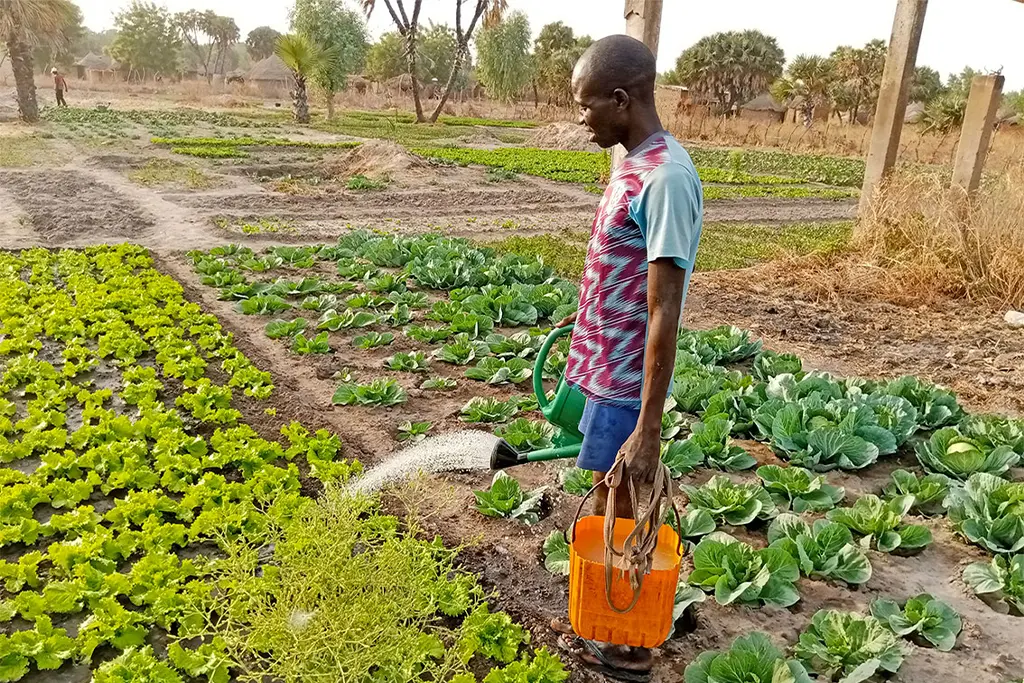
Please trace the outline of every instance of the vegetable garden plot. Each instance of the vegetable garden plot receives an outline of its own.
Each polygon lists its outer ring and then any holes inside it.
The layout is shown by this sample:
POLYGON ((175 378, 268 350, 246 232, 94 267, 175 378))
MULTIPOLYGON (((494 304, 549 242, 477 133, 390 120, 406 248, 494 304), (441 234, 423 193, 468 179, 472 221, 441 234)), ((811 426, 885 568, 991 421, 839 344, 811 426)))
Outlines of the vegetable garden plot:
MULTIPOLYGON (((967 416, 951 392, 911 377, 879 382, 806 371, 799 357, 767 351, 746 332, 725 326, 711 331, 686 331, 680 336, 674 391, 663 420, 663 460, 689 489, 679 527, 691 550, 676 606, 681 614, 692 604, 708 615, 696 640, 681 633, 664 648, 687 662, 701 651, 693 647, 761 628, 782 635, 790 648, 807 635, 797 657, 822 680, 891 668, 952 677, 959 661, 973 668, 989 666, 1018 624, 997 610, 1013 612, 1019 602, 1019 542, 1024 543, 1019 456, 1005 468, 1009 451, 1018 454, 1022 423, 1002 417, 967 416), (826 655, 820 640, 865 631, 878 634, 879 657, 858 646, 826 655), (973 628, 946 654, 954 621, 943 609, 935 624, 921 610, 934 599, 961 615, 973 628), (859 475, 887 459, 904 466, 873 494, 857 483, 859 475), (761 466, 740 444, 753 438, 771 448, 783 465, 761 466), (884 621, 869 611, 875 598, 906 610, 900 618, 887 608, 884 621), (996 609, 969 595, 969 584, 996 609), (979 561, 965 573, 965 556, 979 561), (843 471, 846 490, 837 483, 836 471, 843 471), (947 475, 948 470, 963 473, 966 482, 947 475), (842 611, 815 613, 840 604, 842 611), (924 630, 943 648, 933 648, 924 630)), ((353 233, 334 245, 252 251, 234 246, 190 255, 201 279, 241 309, 262 313, 268 332, 293 354, 299 332, 306 341, 325 330, 335 366, 355 368, 337 380, 339 411, 362 409, 365 417, 400 439, 411 438, 413 422, 431 422, 432 433, 459 428, 454 415, 493 430, 524 451, 548 446, 554 434, 528 414, 536 406, 516 389, 520 375, 528 379, 542 329, 572 308, 571 284, 553 278, 541 261, 516 258, 498 262, 491 253, 441 236, 407 237, 353 233)), ((450 518, 486 537, 485 548, 513 545, 518 569, 498 585, 504 595, 522 592, 522 579, 541 556, 553 572, 563 571, 566 551, 558 536, 590 479, 586 472, 537 468, 491 478, 486 473, 458 477, 474 483, 450 518)), ((1011 653, 990 679, 1002 683, 1024 667, 1011 653)), ((516 604, 516 610, 550 617, 551 606, 516 604)), ((547 373, 561 368, 561 355, 547 373)), ((679 680, 668 672, 657 680, 679 680)))
MULTIPOLYGON (((333 517, 299 493, 304 480, 317 479, 331 490, 361 468, 341 456, 341 440, 323 429, 312 433, 296 422, 282 426, 280 441, 263 439, 242 411, 273 393, 272 377, 241 354, 216 319, 185 299, 176 281, 155 271, 144 248, 125 246, 54 252, 41 249, 0 254, 0 462, 0 579, 0 680, 15 681, 33 672, 80 666, 94 669, 94 681, 258 680, 298 671, 300 679, 362 677, 371 667, 385 675, 460 674, 476 656, 531 672, 544 667, 557 683, 560 666, 543 652, 518 658, 525 637, 502 613, 490 613, 473 576, 451 571, 451 552, 405 533, 371 501, 333 503, 333 517), (381 651, 377 657, 347 656, 343 639, 303 653, 311 664, 336 663, 338 670, 303 670, 289 644, 271 639, 275 631, 252 602, 244 610, 240 600, 258 593, 273 602, 281 572, 298 570, 287 549, 302 543, 301 528, 320 520, 323 539, 364 545, 358 563, 384 562, 380 549, 387 547, 393 561, 416 558, 418 607, 392 622, 375 619, 395 635, 419 640, 420 656, 410 664, 407 651, 381 651), (250 633, 258 622, 266 628, 258 659, 239 633, 250 633), (331 523, 346 508, 361 524, 340 530, 331 523), (166 662, 150 645, 165 637, 171 641, 166 662), (434 582, 422 581, 434 570, 434 582)), ((389 587, 367 584, 362 592, 337 588, 336 608, 367 609, 354 595, 366 595, 372 603, 415 591, 398 577, 389 587)), ((315 599, 305 622, 317 624, 315 599)))

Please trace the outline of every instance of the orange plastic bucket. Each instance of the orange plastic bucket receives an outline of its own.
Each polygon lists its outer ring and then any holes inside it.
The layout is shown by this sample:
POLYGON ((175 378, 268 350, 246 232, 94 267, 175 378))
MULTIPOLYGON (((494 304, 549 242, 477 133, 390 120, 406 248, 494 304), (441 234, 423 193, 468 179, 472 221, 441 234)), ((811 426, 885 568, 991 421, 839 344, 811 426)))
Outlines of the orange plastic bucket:
MULTIPOLYGON (((659 530, 652 570, 644 577, 636 605, 626 613, 615 611, 608 601, 620 610, 626 610, 636 597, 628 575, 621 569, 614 569, 610 594, 606 590, 606 579, 604 537, 604 516, 588 516, 577 520, 570 534, 569 615, 573 630, 582 638, 616 644, 650 648, 657 647, 665 641, 672 627, 672 618, 682 553, 680 538, 669 525, 662 525, 659 530)), ((626 538, 635 527, 634 519, 615 519, 614 546, 620 552, 626 538)))

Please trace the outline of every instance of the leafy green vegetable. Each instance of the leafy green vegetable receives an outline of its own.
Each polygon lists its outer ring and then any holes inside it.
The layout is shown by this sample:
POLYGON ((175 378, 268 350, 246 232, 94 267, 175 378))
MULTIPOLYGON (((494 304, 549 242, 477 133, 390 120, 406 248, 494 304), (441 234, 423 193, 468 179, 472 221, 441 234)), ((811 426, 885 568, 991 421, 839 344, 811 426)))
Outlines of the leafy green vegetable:
POLYGON ((389 345, 393 342, 395 338, 394 334, 390 333, 368 332, 368 333, 354 337, 352 341, 354 346, 363 349, 374 349, 389 345))
POLYGON ((688 583, 709 590, 714 590, 716 600, 719 604, 726 605, 736 602, 754 605, 772 604, 787 607, 796 603, 800 598, 794 584, 799 577, 799 569, 792 557, 783 550, 769 547, 758 551, 724 533, 716 532, 706 537, 698 543, 693 553, 694 570, 686 579, 688 583))
POLYGON ((995 475, 1002 475, 1017 461, 1018 455, 1007 445, 989 448, 964 436, 953 426, 935 431, 929 440, 918 443, 915 453, 922 466, 930 472, 945 475, 958 480, 963 481, 976 472, 983 472, 995 475))
POLYGON ((488 344, 484 342, 471 340, 468 334, 463 333, 455 336, 451 342, 442 346, 434 352, 434 357, 443 362, 458 365, 467 365, 477 359, 486 357, 489 352, 488 344))
POLYGON ((877 599, 871 603, 871 614, 896 635, 902 637, 918 635, 940 651, 951 651, 955 645, 957 637, 962 629, 962 622, 959 614, 946 603, 936 599, 929 594, 924 593, 911 598, 902 606, 897 602, 889 599, 877 599))
POLYGON ((947 502, 950 520, 958 532, 968 540, 994 553, 1016 553, 1024 550, 1024 483, 1008 482, 987 473, 977 473, 968 478, 964 488, 951 490, 947 502))
POLYGON ((566 539, 565 533, 556 529, 550 533, 544 542, 542 548, 544 559, 544 565, 547 570, 553 574, 566 576, 569 574, 570 556, 570 552, 569 545, 566 539))
POLYGON ((293 337, 292 346, 292 351, 298 354, 325 354, 331 351, 329 344, 329 336, 327 332, 322 332, 318 334, 312 339, 308 339, 300 332, 293 337))
POLYGON ((691 543, 698 539, 714 532, 717 526, 711 514, 705 509, 690 510, 686 515, 672 516, 669 521, 680 537, 691 543))
POLYGON ((685 668, 685 683, 811 683, 811 679, 803 665, 795 660, 787 659, 782 651, 773 645, 769 637, 763 633, 754 632, 735 639, 728 650, 703 652, 685 668))
POLYGON ((427 326, 411 325, 405 329, 405 335, 414 340, 428 344, 435 344, 451 337, 455 333, 450 326, 427 326))
POLYGON ((407 421, 398 426, 398 441, 403 442, 418 442, 424 439, 426 435, 432 427, 432 423, 428 421, 415 422, 407 421))
POLYGON ((182 679, 169 665, 155 657, 150 646, 139 649, 130 648, 116 658, 100 665, 92 679, 93 683, 132 683, 136 681, 145 681, 149 683, 182 683, 182 679))
POLYGON ((359 328, 366 327, 377 323, 378 319, 376 315, 363 311, 357 312, 347 309, 339 313, 336 309, 328 309, 320 318, 317 323, 317 330, 338 331, 342 329, 359 328))
POLYGON ((850 682, 867 680, 880 671, 894 673, 902 666, 904 654, 897 637, 876 618, 834 610, 820 610, 812 617, 811 624, 801 633, 798 644, 794 647, 794 655, 820 676, 820 680, 834 680, 841 675, 841 680, 850 682))
POLYGON ((731 326, 722 326, 707 331, 683 330, 679 336, 677 344, 678 349, 694 354, 705 364, 724 364, 740 362, 756 355, 761 349, 761 341, 751 341, 750 332, 731 326))
POLYGON ((473 508, 485 516, 517 519, 528 525, 538 523, 545 490, 544 488, 527 493, 523 491, 518 481, 503 471, 498 471, 494 477, 490 488, 486 491, 473 491, 476 502, 473 508))
POLYGON ((281 297, 276 295, 258 295, 238 302, 237 307, 240 312, 246 315, 266 315, 280 312, 291 308, 291 305, 281 297))
POLYGON ((845 495, 845 490, 841 487, 829 485, 824 475, 816 475, 805 469, 793 466, 784 468, 776 465, 768 465, 758 468, 757 473, 778 508, 783 511, 793 510, 798 513, 811 511, 818 512, 830 510, 840 503, 845 495))
POLYGON ((892 472, 890 483, 883 489, 884 499, 891 499, 903 496, 912 496, 913 502, 911 510, 923 515, 940 515, 945 513, 946 500, 951 488, 952 480, 941 474, 930 474, 920 477, 903 469, 892 472))
POLYGON ((1011 556, 997 556, 989 563, 974 563, 967 566, 964 571, 963 578, 965 583, 987 602, 1000 611, 1009 612, 1017 616, 1024 616, 1024 553, 1011 556))
POLYGON ((960 423, 959 427, 962 434, 987 450, 995 449, 1002 446, 1007 446, 1017 454, 1018 458, 1024 460, 1024 420, 1017 420, 995 415, 972 415, 967 417, 960 423))
POLYGON ((879 387, 878 393, 902 397, 909 401, 918 412, 918 421, 922 428, 930 430, 957 423, 964 417, 964 413, 953 393, 946 389, 911 376, 905 376, 879 387))
POLYGON ((344 383, 340 385, 333 396, 332 401, 335 405, 393 406, 405 402, 407 398, 406 392, 395 380, 379 378, 368 384, 344 383))
POLYGON ((526 452, 550 448, 552 444, 552 438, 554 434, 554 428, 546 422, 530 420, 525 418, 518 418, 496 429, 495 433, 519 452, 526 452))
POLYGON ((753 362, 752 374, 755 379, 766 382, 778 375, 787 373, 796 376, 801 375, 803 368, 802 361, 797 355, 785 353, 781 354, 768 350, 764 350, 757 354, 753 362))
POLYGON ((420 388, 424 390, 437 391, 449 391, 455 389, 457 385, 456 380, 448 378, 437 377, 425 380, 421 385, 420 388))
POLYGON ((825 520, 815 520, 813 527, 797 515, 785 513, 774 520, 768 530, 769 546, 784 550, 798 563, 800 570, 805 576, 840 580, 852 585, 865 583, 870 579, 872 571, 869 561, 863 550, 854 545, 851 531, 843 525, 825 520))
POLYGON ((491 353, 500 358, 511 358, 516 357, 527 359, 535 355, 539 350, 544 340, 542 336, 535 336, 527 332, 518 332, 508 336, 497 334, 487 335, 485 341, 491 353))
POLYGON ((827 513, 827 518, 831 521, 838 523, 863 536, 861 543, 864 547, 875 546, 879 551, 889 553, 899 549, 903 551, 919 551, 932 542, 932 534, 928 528, 920 525, 908 525, 901 522, 913 504, 913 497, 907 496, 884 501, 873 495, 865 495, 858 499, 852 507, 833 509, 827 513))
POLYGON ((463 408, 461 412, 463 421, 472 423, 483 422, 507 422, 518 412, 518 408, 512 403, 492 398, 474 397, 463 408))
POLYGON ((426 372, 429 368, 429 360, 423 352, 419 351, 412 352, 402 352, 396 353, 385 360, 384 365, 393 370, 407 372, 426 372))
POLYGON ((578 496, 582 496, 589 492, 593 485, 593 475, 591 471, 582 469, 574 466, 562 470, 559 474, 559 480, 564 491, 572 495, 578 496))
POLYGON ((735 483, 727 477, 718 475, 713 477, 701 487, 683 485, 679 487, 689 496, 689 510, 705 509, 717 523, 738 526, 749 524, 754 521, 771 519, 777 514, 776 506, 768 492, 759 485, 751 483, 735 483))
POLYGON ((739 471, 751 468, 756 465, 756 460, 740 447, 731 445, 729 436, 733 427, 733 422, 725 418, 705 416, 704 420, 696 422, 691 425, 692 434, 689 440, 693 442, 701 451, 708 466, 729 471, 739 471))
POLYGON ((705 456, 698 445, 691 439, 680 441, 664 441, 661 445, 661 461, 667 466, 672 477, 678 478, 685 474, 693 471, 704 463, 705 456))
POLYGON ((467 378, 486 382, 493 385, 508 383, 522 383, 531 377, 533 372, 533 364, 521 358, 515 357, 507 359, 488 357, 480 360, 475 367, 467 369, 465 373, 467 378))
POLYGON ((308 321, 303 318, 296 318, 290 322, 282 320, 273 320, 266 325, 265 330, 266 336, 272 339, 276 339, 288 337, 293 337, 301 332, 306 328, 308 321))

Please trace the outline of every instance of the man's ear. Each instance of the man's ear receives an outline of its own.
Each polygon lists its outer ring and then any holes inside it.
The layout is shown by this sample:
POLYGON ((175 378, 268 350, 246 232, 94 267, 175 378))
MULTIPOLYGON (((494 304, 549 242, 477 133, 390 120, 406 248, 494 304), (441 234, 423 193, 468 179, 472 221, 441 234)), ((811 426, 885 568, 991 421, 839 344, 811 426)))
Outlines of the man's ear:
POLYGON ((616 103, 617 109, 624 110, 628 108, 630 103, 630 96, 623 88, 617 88, 612 92, 612 97, 616 103))

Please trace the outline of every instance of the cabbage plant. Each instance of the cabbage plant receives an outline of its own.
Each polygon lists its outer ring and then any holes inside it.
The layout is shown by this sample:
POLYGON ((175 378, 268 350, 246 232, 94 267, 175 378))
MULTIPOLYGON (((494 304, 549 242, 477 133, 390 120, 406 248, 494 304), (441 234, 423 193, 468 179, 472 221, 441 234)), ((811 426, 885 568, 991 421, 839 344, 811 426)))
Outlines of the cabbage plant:
POLYGON ((816 475, 806 469, 794 466, 782 467, 775 465, 767 465, 758 468, 757 473, 778 508, 785 511, 791 509, 798 513, 810 511, 826 511, 833 508, 843 500, 846 491, 842 488, 828 484, 825 475, 816 475))
POLYGON ((787 659, 782 651, 778 649, 764 633, 754 632, 737 638, 728 650, 703 652, 685 668, 685 683, 811 683, 811 679, 802 663, 793 659, 787 659))
POLYGON ((736 483, 724 476, 714 476, 701 487, 684 485, 680 487, 689 498, 689 510, 705 509, 717 523, 738 526, 746 525, 756 520, 766 520, 775 516, 777 512, 775 504, 768 492, 759 485, 752 483, 736 483))
POLYGON ((976 473, 969 478, 963 488, 952 491, 949 497, 949 518, 957 532, 970 541, 994 553, 1016 553, 1024 550, 1024 483, 1006 481, 986 473, 976 473))
POLYGON ((852 585, 863 584, 870 579, 872 572, 870 563, 863 550, 854 544, 850 530, 844 526, 827 520, 818 520, 812 525, 797 515, 786 513, 774 520, 768 531, 768 539, 771 547, 782 549, 792 556, 805 576, 840 580, 852 585))
POLYGON ((486 516, 510 518, 521 521, 529 526, 538 522, 545 489, 541 488, 531 492, 524 492, 519 482, 503 471, 498 471, 494 477, 490 488, 485 491, 474 491, 475 502, 474 509, 486 516))
POLYGON ((895 635, 903 637, 911 636, 918 641, 926 641, 940 651, 949 651, 955 646, 957 637, 962 629, 962 621, 959 615, 952 607, 925 592, 910 599, 902 605, 891 599, 876 599, 871 606, 871 614, 890 629, 895 635))
POLYGON ((933 473, 942 474, 961 481, 968 479, 970 475, 979 472, 1002 476, 1017 461, 1018 455, 1007 445, 989 448, 977 441, 964 436, 954 426, 935 431, 928 441, 920 442, 915 450, 918 460, 926 470, 933 473))
POLYGON ((940 474, 929 474, 921 477, 908 471, 900 469, 892 472, 890 482, 883 488, 883 495, 886 500, 904 496, 911 496, 913 500, 911 511, 924 515, 941 515, 945 513, 946 501, 951 488, 952 482, 948 477, 940 474))
POLYGON ((898 549, 905 552, 911 552, 921 550, 932 542, 932 533, 926 526, 903 524, 902 520, 913 504, 913 498, 906 496, 885 501, 873 495, 865 495, 858 499, 852 507, 834 509, 827 513, 827 518, 846 527, 862 536, 861 543, 864 547, 873 547, 882 552, 890 553, 898 549))
POLYGON ((998 556, 988 563, 975 563, 966 567, 963 574, 964 582, 972 588, 974 592, 999 611, 1012 613, 1017 616, 1024 616, 1024 553, 1011 556, 998 556))
POLYGON ((1017 455, 1019 460, 1024 461, 1024 420, 1007 418, 1002 416, 992 415, 975 415, 965 418, 959 425, 961 433, 986 448, 992 449, 1002 446, 1006 446, 1012 449, 1017 455))
POLYGON ((770 547, 758 550, 724 533, 717 532, 700 540, 693 553, 694 569, 686 579, 689 584, 714 592, 715 598, 719 604, 726 605, 736 602, 757 606, 769 604, 787 607, 800 600, 795 584, 799 577, 799 569, 795 560, 782 549, 770 547))
POLYGON ((955 424, 964 417, 964 413, 955 395, 949 390, 922 380, 914 376, 905 376, 878 387, 874 393, 901 397, 909 401, 917 411, 919 424, 923 429, 932 430, 949 425, 955 424))
POLYGON ((900 642, 892 631, 888 629, 875 617, 834 610, 820 610, 812 617, 811 624, 802 632, 793 654, 819 676, 818 680, 830 681, 838 679, 850 683, 865 681, 882 672, 895 673, 901 667, 905 654, 900 642))

